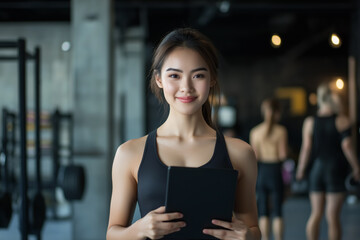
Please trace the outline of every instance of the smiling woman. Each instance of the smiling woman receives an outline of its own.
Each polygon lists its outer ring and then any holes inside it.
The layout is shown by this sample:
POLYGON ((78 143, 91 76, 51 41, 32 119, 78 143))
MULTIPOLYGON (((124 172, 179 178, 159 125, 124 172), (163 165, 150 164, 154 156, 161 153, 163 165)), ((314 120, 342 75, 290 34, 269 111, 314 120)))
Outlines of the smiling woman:
MULTIPOLYGON (((167 119, 161 126, 142 138, 130 140, 119 147, 114 159, 112 172, 113 180, 113 191, 111 201, 107 239, 160 239, 185 227, 186 223, 182 220, 183 214, 179 212, 165 212, 165 202, 167 171, 169 166, 177 166, 197 168, 209 168, 234 169, 239 172, 235 196, 234 216, 231 223, 214 219, 211 223, 224 228, 218 229, 198 229, 205 239, 209 238, 252 240, 260 239, 260 233, 257 220, 257 212, 255 194, 255 187, 257 172, 255 156, 250 146, 241 140, 224 136, 213 127, 209 97, 214 98, 215 92, 219 91, 217 74, 218 70, 218 61, 216 51, 210 40, 194 29, 185 28, 172 31, 160 43, 154 54, 152 69, 151 87, 154 93, 162 102, 166 101, 170 109, 167 119), (136 202, 139 203, 141 218, 130 225, 136 202)), ((194 238, 190 237, 183 240, 194 238)))

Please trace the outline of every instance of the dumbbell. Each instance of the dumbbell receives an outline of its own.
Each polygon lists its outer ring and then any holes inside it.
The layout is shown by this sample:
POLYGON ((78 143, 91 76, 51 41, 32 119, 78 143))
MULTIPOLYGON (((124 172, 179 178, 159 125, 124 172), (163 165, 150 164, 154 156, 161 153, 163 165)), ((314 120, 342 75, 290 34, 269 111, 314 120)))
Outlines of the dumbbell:
POLYGON ((69 165, 60 167, 58 175, 58 186, 63 190, 65 198, 70 201, 75 200, 81 200, 83 196, 85 188, 86 181, 86 177, 84 167, 80 165, 71 164, 69 165))
POLYGON ((356 193, 356 194, 360 195, 360 181, 355 181, 355 179, 354 179, 352 174, 349 174, 346 178, 345 182, 345 186, 347 190, 348 191, 352 193, 356 193))

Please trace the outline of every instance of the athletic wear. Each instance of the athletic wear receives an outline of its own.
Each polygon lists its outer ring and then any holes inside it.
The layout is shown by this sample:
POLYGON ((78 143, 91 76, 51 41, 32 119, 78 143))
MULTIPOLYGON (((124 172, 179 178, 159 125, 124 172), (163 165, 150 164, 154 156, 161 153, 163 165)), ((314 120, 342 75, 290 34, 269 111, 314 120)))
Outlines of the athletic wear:
POLYGON ((282 176, 282 162, 270 163, 258 161, 258 166, 257 192, 258 211, 260 216, 268 216, 270 215, 268 198, 269 199, 270 196, 272 208, 272 215, 275 217, 282 217, 282 212, 283 190, 284 190, 282 176))
MULTIPOLYGON (((144 217, 149 212, 161 206, 165 205, 166 182, 167 178, 167 171, 168 167, 158 157, 156 137, 156 129, 148 135, 146 142, 142 160, 138 172, 138 200, 141 216, 144 217)), ((201 167, 212 168, 224 168, 233 169, 228 153, 224 137, 221 133, 217 132, 216 137, 216 143, 213 155, 209 161, 201 167)))
POLYGON ((309 180, 309 190, 315 192, 346 192, 344 181, 348 172, 348 166, 344 155, 342 151, 341 144, 342 140, 350 135, 349 129, 341 133, 338 132, 335 125, 336 115, 332 115, 325 117, 320 117, 318 116, 314 117, 313 138, 313 145, 312 154, 313 162, 310 169, 309 180))

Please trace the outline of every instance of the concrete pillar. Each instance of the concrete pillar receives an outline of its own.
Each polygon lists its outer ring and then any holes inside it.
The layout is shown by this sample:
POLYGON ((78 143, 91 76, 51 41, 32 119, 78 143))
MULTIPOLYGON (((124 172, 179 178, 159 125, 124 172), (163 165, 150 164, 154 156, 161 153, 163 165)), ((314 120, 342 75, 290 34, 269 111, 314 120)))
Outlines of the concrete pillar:
MULTIPOLYGON (((145 48, 145 29, 142 27, 132 27, 125 30, 122 36, 118 36, 122 40, 117 42, 116 49, 116 73, 116 88, 114 109, 116 121, 115 119, 114 129, 116 133, 114 141, 115 147, 130 139, 138 138, 147 134, 145 131, 146 113, 145 106, 145 98, 146 88, 145 84, 146 80, 145 57, 146 52, 145 48)), ((140 216, 139 210, 137 205, 134 215, 133 221, 139 220, 140 216)))
POLYGON ((73 212, 73 239, 80 240, 92 240, 105 239, 108 220, 110 193, 111 166, 113 154, 112 145, 112 109, 113 96, 112 92, 113 80, 112 38, 113 26, 112 20, 113 14, 112 0, 72 0, 71 7, 71 20, 73 49, 72 68, 72 75, 74 82, 74 139, 75 163, 79 163, 85 166, 87 177, 87 183, 84 200, 74 203, 73 212))
POLYGON ((122 36, 117 37, 121 39, 116 46, 116 95, 115 108, 117 117, 117 121, 115 123, 115 127, 120 129, 116 131, 121 135, 114 141, 122 143, 127 140, 142 137, 145 133, 146 112, 145 109, 145 96, 146 88, 145 84, 146 80, 145 57, 145 29, 142 27, 132 27, 125 30, 122 36))

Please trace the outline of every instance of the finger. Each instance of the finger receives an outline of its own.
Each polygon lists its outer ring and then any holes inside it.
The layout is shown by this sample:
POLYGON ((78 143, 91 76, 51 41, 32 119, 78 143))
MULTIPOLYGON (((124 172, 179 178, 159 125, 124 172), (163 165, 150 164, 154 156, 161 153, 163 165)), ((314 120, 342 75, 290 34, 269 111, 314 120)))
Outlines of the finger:
POLYGON ((182 218, 183 216, 183 214, 176 212, 174 213, 159 214, 157 217, 157 220, 160 221, 169 221, 182 218))
POLYGON ((180 231, 182 228, 186 226, 185 222, 178 222, 168 223, 165 222, 158 224, 158 228, 157 233, 159 235, 166 235, 170 234, 174 232, 180 231))
POLYGON ((225 230, 213 229, 203 229, 203 233, 209 235, 210 235, 219 239, 226 239, 224 238, 229 237, 228 234, 229 236, 229 231, 225 230))
POLYGON ((187 224, 183 221, 178 221, 180 222, 162 222, 158 224, 159 228, 159 229, 170 230, 181 228, 185 227, 186 225, 187 224))
POLYGON ((227 229, 233 230, 233 226, 231 222, 228 222, 214 219, 213 221, 212 219, 212 223, 215 225, 220 226, 227 229))
POLYGON ((152 212, 157 213, 165 213, 165 206, 160 206, 160 207, 152 211, 152 212))

